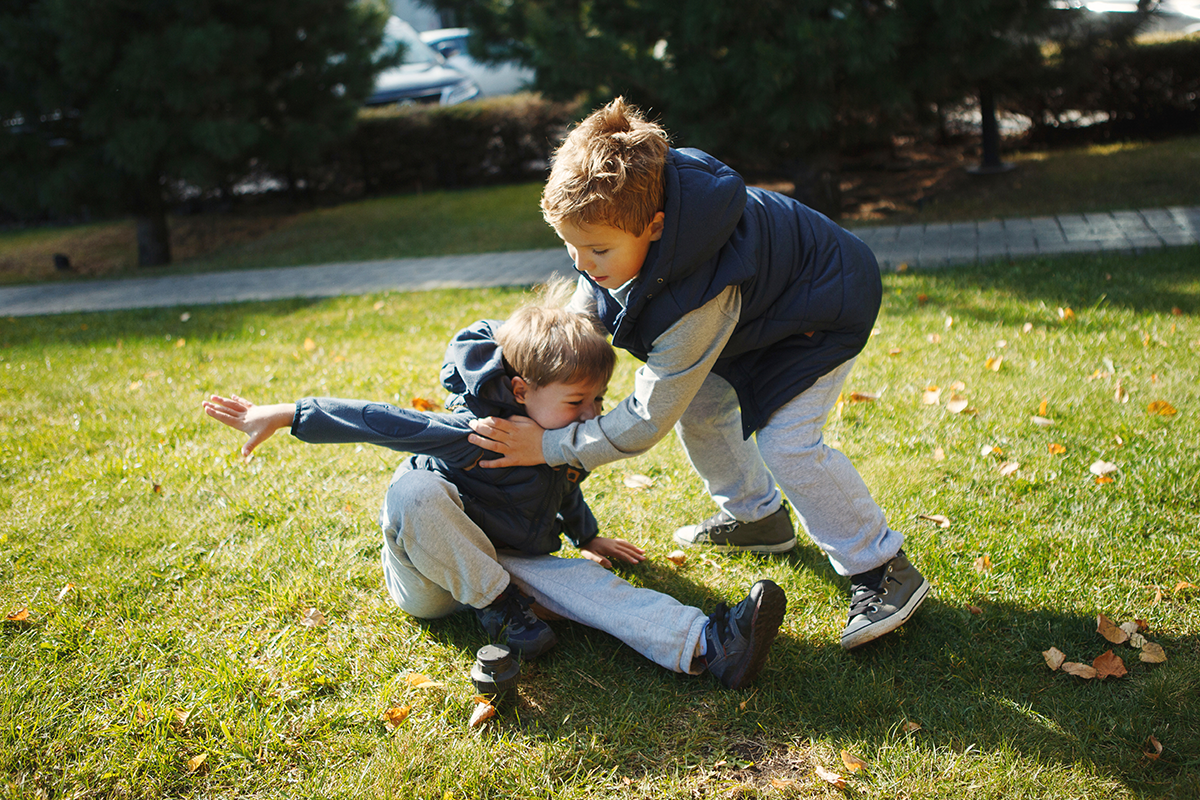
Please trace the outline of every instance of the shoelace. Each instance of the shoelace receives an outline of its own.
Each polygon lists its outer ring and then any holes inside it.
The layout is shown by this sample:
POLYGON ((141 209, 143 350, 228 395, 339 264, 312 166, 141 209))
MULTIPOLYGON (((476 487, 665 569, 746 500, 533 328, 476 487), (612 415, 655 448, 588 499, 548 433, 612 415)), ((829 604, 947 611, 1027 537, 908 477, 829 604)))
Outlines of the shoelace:
POLYGON ((850 619, 867 612, 878 600, 887 566, 882 566, 868 572, 854 576, 852 588, 852 597, 849 615, 850 619))

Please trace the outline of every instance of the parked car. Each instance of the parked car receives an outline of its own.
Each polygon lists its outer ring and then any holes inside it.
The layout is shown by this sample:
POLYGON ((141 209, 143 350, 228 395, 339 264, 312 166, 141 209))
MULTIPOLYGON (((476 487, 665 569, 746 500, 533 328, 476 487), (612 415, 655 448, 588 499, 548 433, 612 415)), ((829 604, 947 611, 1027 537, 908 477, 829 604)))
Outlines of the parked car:
POLYGON ((473 98, 480 94, 480 88, 470 76, 451 65, 434 49, 424 42, 410 25, 393 15, 385 26, 383 47, 390 51, 400 45, 404 47, 403 62, 400 66, 382 71, 377 78, 373 93, 365 100, 368 106, 402 103, 453 105, 473 98))
POLYGON ((449 64, 471 77, 478 85, 483 96, 511 94, 526 88, 533 83, 535 74, 533 70, 514 62, 495 64, 481 63, 470 56, 468 45, 471 31, 467 28, 446 28, 421 32, 420 38, 439 52, 449 64))

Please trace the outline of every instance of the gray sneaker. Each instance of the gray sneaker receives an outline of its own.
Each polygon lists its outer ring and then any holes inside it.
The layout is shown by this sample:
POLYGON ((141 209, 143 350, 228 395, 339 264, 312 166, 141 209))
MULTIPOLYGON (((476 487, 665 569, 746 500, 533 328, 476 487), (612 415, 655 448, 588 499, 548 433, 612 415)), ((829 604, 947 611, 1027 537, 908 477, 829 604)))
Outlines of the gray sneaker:
POLYGON ((848 650, 863 645, 896 629, 908 620, 930 592, 930 584, 910 562, 901 549, 891 561, 873 570, 853 576, 851 580, 852 601, 847 624, 841 635, 841 645, 848 650))
POLYGON ((752 522, 741 522, 722 511, 699 524, 678 528, 674 534, 674 541, 685 546, 703 546, 718 552, 728 552, 745 551, 759 553, 784 553, 794 548, 796 539, 788 505, 785 501, 778 510, 764 519, 752 522))

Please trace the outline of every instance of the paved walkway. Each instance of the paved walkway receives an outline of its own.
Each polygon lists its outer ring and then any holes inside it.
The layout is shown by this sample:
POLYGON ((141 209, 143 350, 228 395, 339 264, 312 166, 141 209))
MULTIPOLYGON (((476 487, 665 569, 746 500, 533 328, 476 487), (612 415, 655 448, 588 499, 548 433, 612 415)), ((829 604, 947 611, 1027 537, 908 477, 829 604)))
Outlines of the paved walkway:
MULTIPOLYGON (((571 264, 563 248, 478 255, 386 260, 148 278, 85 281, 0 288, 0 317, 158 307, 173 307, 290 298, 315 298, 380 292, 536 284, 555 274, 573 275, 571 264)), ((873 249, 884 269, 894 270, 902 264, 921 269, 1010 258, 1078 252, 1112 251, 1137 252, 1167 246, 1200 244, 1200 206, 1090 214, 1076 214, 979 222, 892 226, 852 229, 873 249)))

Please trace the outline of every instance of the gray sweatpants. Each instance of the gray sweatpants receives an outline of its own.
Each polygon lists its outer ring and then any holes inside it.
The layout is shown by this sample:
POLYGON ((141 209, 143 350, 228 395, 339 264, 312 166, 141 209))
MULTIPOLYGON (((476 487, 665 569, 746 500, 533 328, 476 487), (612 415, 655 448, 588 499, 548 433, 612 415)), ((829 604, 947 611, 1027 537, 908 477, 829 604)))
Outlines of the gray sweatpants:
POLYGON ((902 534, 889 528, 884 515, 847 456, 823 443, 822 429, 854 364, 854 358, 827 374, 804 392, 776 411, 752 439, 743 439, 739 406, 735 390, 724 380, 711 372, 675 428, 691 462, 719 507, 740 521, 757 521, 775 512, 782 504, 781 488, 813 541, 826 553, 837 572, 847 576, 867 571, 890 561, 903 544, 902 534))
POLYGON ((386 587, 397 606, 414 616, 427 619, 443 617, 467 607, 482 608, 496 598, 512 581, 550 612, 609 633, 654 662, 675 672, 696 673, 693 662, 707 618, 701 611, 654 590, 635 587, 589 559, 524 554, 511 550, 497 550, 481 529, 466 515, 457 487, 437 474, 401 465, 393 477, 380 515, 384 538, 382 562, 386 587))

